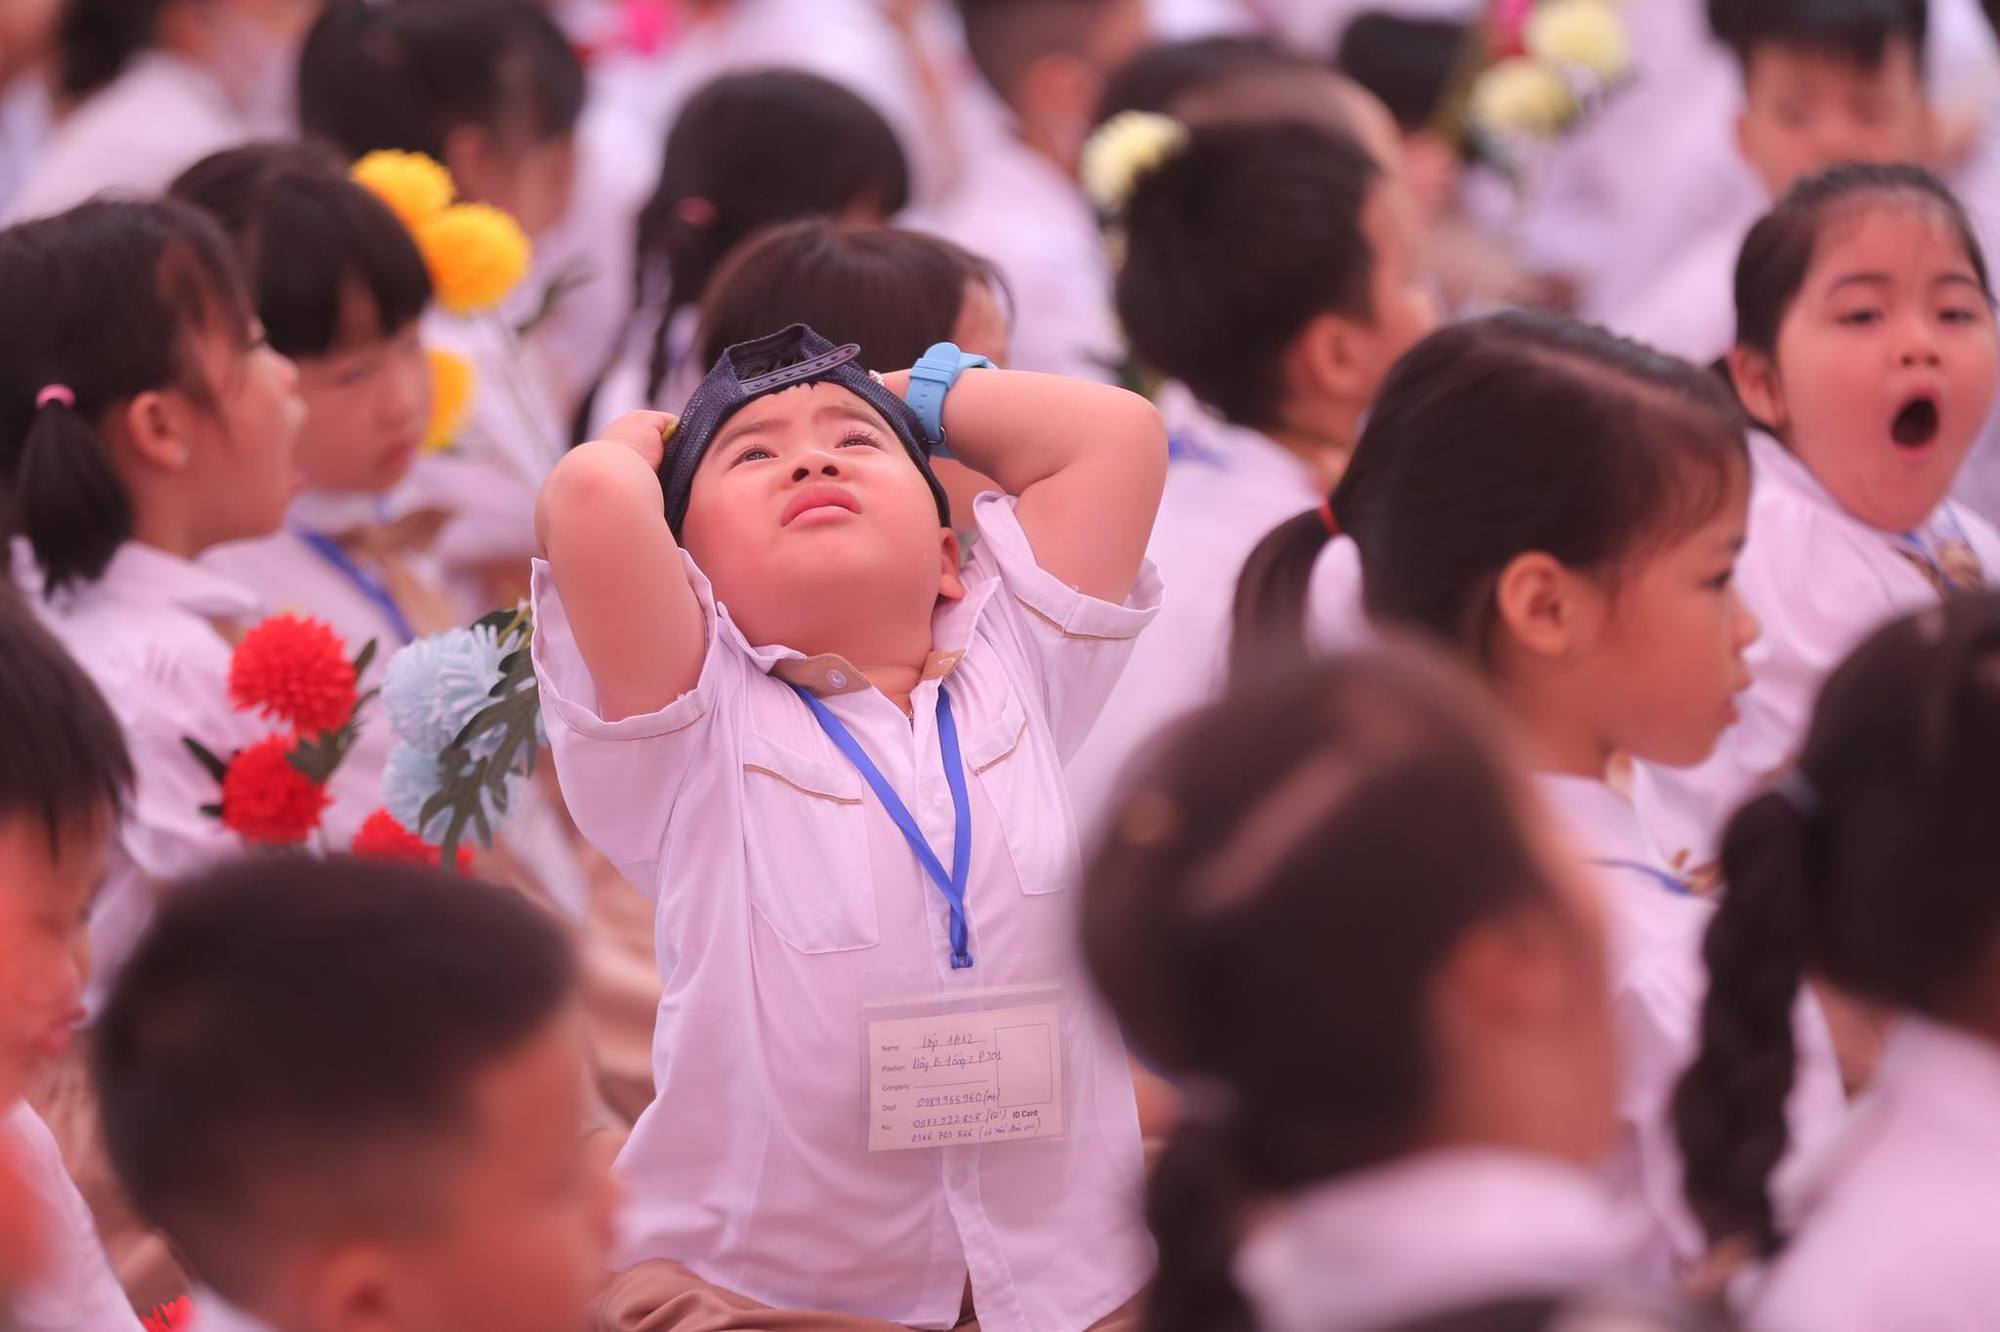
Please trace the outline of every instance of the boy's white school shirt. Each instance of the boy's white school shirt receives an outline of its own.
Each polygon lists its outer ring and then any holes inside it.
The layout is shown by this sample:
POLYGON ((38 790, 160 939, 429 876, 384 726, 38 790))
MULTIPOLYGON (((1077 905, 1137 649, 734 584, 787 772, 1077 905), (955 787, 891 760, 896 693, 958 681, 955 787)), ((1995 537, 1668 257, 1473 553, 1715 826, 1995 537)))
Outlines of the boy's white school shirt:
POLYGON ((935 209, 912 215, 907 224, 936 233, 995 263, 1007 281, 1014 321, 1009 367, 1110 383, 1123 347, 1113 312, 1112 275, 1096 214, 1080 186, 1048 159, 1009 134, 995 134, 964 164, 958 188, 935 209))
POLYGON ((43 1271, 19 1289, 9 1292, 3 1303, 17 1332, 140 1332, 141 1325, 108 1260, 89 1207, 67 1173, 58 1146, 45 1124, 25 1101, 19 1101, 0 1122, 9 1157, 41 1210, 37 1229, 46 1250, 43 1271))
POLYGON ((535 566, 535 664, 565 797, 587 837, 657 903, 656 950, 664 986, 653 1045, 657 1098, 640 1118, 618 1164, 627 1194, 615 1266, 672 1258, 707 1280, 774 1307, 849 1312, 932 1329, 956 1324, 969 1272, 982 1327, 1010 1332, 1084 1328, 1126 1303, 1145 1281, 1153 1253, 1139 1216, 1141 1153, 1129 1064, 1114 1026, 1093 998, 1074 948, 1079 842, 1062 783, 1061 760, 1083 738, 1160 599, 1159 579, 1146 568, 1122 607, 1084 596, 1038 567, 1009 497, 989 493, 974 508, 981 537, 966 568, 967 597, 935 615, 932 652, 907 717, 843 659, 749 645, 690 557, 683 561, 709 627, 697 686, 654 713, 605 722, 548 566, 535 566), (903 797, 931 844, 948 857, 954 822, 935 721, 939 688, 950 691, 974 809, 968 912, 975 969, 1047 954, 1062 977, 1070 1111, 1067 1136, 1018 1144, 880 1153, 865 1151, 861 1008, 872 974, 915 972, 940 993, 949 975, 947 909, 863 778, 821 730, 787 679, 818 693, 903 797))
POLYGON ((1465 1306, 1512 1298, 1629 1293, 1641 1287, 1646 1235, 1643 1218, 1611 1199, 1586 1169, 1556 1159, 1496 1148, 1463 1147, 1431 1150, 1314 1187, 1282 1205, 1245 1240, 1234 1263, 1234 1274, 1265 1332, 1369 1332, 1465 1306))
POLYGON ((94 1015, 116 972, 151 919, 159 885, 243 853, 244 843, 199 807, 220 801, 220 785, 183 745, 192 736, 226 761, 234 750, 256 743, 277 727, 233 708, 226 694, 232 647, 218 625, 246 630, 258 619, 259 601, 253 593, 216 572, 134 540, 122 544, 97 582, 75 585, 47 599, 25 542, 15 542, 16 565, 23 589, 43 622, 96 684, 121 726, 137 777, 119 826, 116 847, 89 924, 94 961, 87 1004, 94 1015))
POLYGON ((1272 529, 1325 499, 1308 463, 1260 432, 1231 425, 1201 407, 1186 386, 1173 382, 1162 389, 1157 401, 1169 430, 1170 466, 1147 554, 1169 591, 1158 617, 1137 643, 1125 672, 1087 741, 1065 768, 1071 796, 1087 844, 1094 840, 1118 793, 1129 762, 1165 726, 1221 694, 1225 683, 1236 585, 1250 553, 1272 529))
MULTIPOLYGON (((1670 863, 1685 872, 1712 862, 1722 829, 1740 802, 1795 761, 1820 686, 1831 670, 1871 632, 1900 615, 1939 603, 1936 589, 1899 549, 1896 536, 1871 527, 1844 511, 1798 459, 1769 435, 1753 431, 1750 440, 1753 479, 1748 541, 1736 571, 1742 601, 1761 623, 1761 635, 1745 655, 1754 683, 1738 700, 1741 719, 1726 731, 1708 762, 1680 771, 1640 764, 1634 786, 1642 821, 1670 863)), ((1976 555, 1990 585, 2000 586, 2000 534, 1965 506, 1947 499, 1929 522, 1956 525, 1976 555)))
MULTIPOLYGON (((1544 773, 1536 780, 1544 805, 1598 887, 1607 925, 1607 969, 1621 1060, 1618 1140, 1604 1167, 1603 1179, 1616 1197, 1634 1202, 1651 1219, 1650 1272, 1662 1293, 1672 1293, 1674 1273, 1701 1261, 1706 1239, 1683 1196, 1683 1164, 1670 1115, 1673 1089, 1699 1046, 1701 1006, 1709 983, 1700 948, 1715 909, 1710 901, 1673 891, 1661 876, 1671 877, 1628 798, 1601 780, 1544 773)), ((1836 1134, 1846 1118, 1846 1100, 1834 1046, 1817 1002, 1806 992, 1796 1006, 1793 1023, 1800 1068, 1786 1109, 1792 1144, 1780 1182, 1780 1193, 1789 1191, 1794 1163, 1808 1161, 1836 1134)))
POLYGON ((1848 1129, 1820 1164, 1795 1236, 1751 1297, 1746 1325, 1762 1332, 1877 1332, 1881 1329, 1920 1329, 1924 1332, 1989 1332, 2000 1309, 2000 1230, 1993 1225, 1994 1200, 2000 1197, 2000 1053, 1988 1039, 1926 1020, 1906 1016, 1893 1032, 1872 1086, 1857 1105, 1848 1129))
POLYGON ((277 131, 244 113, 214 74, 198 63, 165 51, 153 50, 139 54, 117 78, 52 127, 5 217, 8 222, 59 212, 106 191, 129 199, 159 196, 180 172, 212 153, 277 131))

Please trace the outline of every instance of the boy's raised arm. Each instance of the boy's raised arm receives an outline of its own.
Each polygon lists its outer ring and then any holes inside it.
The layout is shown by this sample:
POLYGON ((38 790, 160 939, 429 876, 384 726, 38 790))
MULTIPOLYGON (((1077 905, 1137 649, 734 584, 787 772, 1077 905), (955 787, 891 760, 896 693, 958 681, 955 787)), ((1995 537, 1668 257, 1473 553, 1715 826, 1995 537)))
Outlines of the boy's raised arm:
POLYGON ((596 686, 599 715, 609 721, 656 711, 696 686, 704 654, 705 622, 666 519, 657 470, 674 417, 658 412, 634 412, 614 421, 599 439, 578 446, 561 460, 542 488, 536 512, 537 542, 551 569, 576 642, 596 686))
MULTIPOLYGON (((1053 375, 973 369, 960 377, 946 398, 942 419, 952 455, 1018 497, 1016 513, 1042 568, 1087 595, 1112 602, 1125 601, 1141 566, 1162 492, 1166 466, 1166 432, 1156 408, 1140 395, 1105 385, 1053 375)), ((898 394, 907 392, 907 371, 885 377, 898 394)))

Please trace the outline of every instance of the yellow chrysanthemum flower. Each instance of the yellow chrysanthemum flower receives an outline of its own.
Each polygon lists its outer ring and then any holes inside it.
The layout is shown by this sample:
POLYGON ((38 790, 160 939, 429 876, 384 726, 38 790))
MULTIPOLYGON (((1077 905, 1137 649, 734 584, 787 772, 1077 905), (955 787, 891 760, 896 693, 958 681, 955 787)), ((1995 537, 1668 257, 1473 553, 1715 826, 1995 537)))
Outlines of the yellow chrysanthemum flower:
POLYGON ((532 253, 528 238, 513 218, 499 209, 480 204, 458 204, 444 210, 417 229, 416 238, 432 279, 438 303, 450 314, 466 315, 488 310, 500 303, 527 273, 532 253))
POLYGON ((363 156, 351 169, 350 178, 377 195, 412 232, 442 212, 451 204, 455 194, 453 179, 444 167, 424 154, 381 149, 363 156))
POLYGON ((475 370, 470 360, 451 352, 433 348, 427 350, 432 386, 431 414, 422 448, 433 453, 450 447, 457 437, 469 409, 475 382, 475 370))
POLYGON ((1471 94, 1471 113, 1475 121, 1491 131, 1546 135, 1559 130, 1576 108, 1576 99, 1564 80, 1550 67, 1530 57, 1514 57, 1499 62, 1480 75, 1471 94))
POLYGON ((1186 142, 1187 129, 1171 117, 1147 112, 1131 111, 1114 116, 1085 143, 1079 171, 1085 191, 1101 212, 1113 216, 1121 212, 1138 178, 1164 161, 1186 142))
POLYGON ((1528 51, 1538 59, 1583 70, 1607 83, 1624 75, 1632 64, 1630 44, 1624 25, 1607 0, 1548 0, 1536 7, 1526 23, 1524 38, 1528 51))

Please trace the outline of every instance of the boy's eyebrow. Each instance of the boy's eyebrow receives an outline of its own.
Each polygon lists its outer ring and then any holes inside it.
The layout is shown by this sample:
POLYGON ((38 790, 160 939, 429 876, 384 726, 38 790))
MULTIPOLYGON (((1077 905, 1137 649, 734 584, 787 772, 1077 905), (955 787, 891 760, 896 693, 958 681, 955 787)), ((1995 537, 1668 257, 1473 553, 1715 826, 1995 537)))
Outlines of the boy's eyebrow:
POLYGON ((878 429, 883 428, 883 422, 878 416, 864 408, 857 407, 843 402, 834 402, 820 408, 815 412, 814 418, 816 422, 822 422, 832 419, 843 419, 878 429))
POLYGON ((1861 272, 1846 275, 1833 282, 1827 289, 1830 294, 1850 285, 1891 285, 1894 279, 1888 274, 1879 272, 1861 272))
POLYGON ((1932 279, 1932 286, 1951 286, 1964 285, 1984 294, 1986 289, 1973 274, 1961 271, 1952 271, 1939 274, 1932 279))
POLYGON ((708 451, 714 454, 726 445, 742 437, 764 432, 777 424, 776 418, 765 417, 760 419, 733 423, 722 431, 712 442, 708 451))

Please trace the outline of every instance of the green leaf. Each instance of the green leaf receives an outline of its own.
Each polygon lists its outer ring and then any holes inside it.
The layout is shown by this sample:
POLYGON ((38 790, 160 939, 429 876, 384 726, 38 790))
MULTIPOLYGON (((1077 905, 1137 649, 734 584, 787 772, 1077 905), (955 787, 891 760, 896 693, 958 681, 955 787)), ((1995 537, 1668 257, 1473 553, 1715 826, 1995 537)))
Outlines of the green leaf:
POLYGON ((219 784, 226 778, 227 764, 201 743, 191 737, 183 737, 182 743, 219 784))
POLYGON ((223 807, 219 804, 205 804, 198 807, 198 812, 211 818, 220 819, 223 813, 223 807))
POLYGON ((370 639, 353 661, 353 669, 357 678, 364 674, 376 656, 378 648, 378 640, 370 639))

